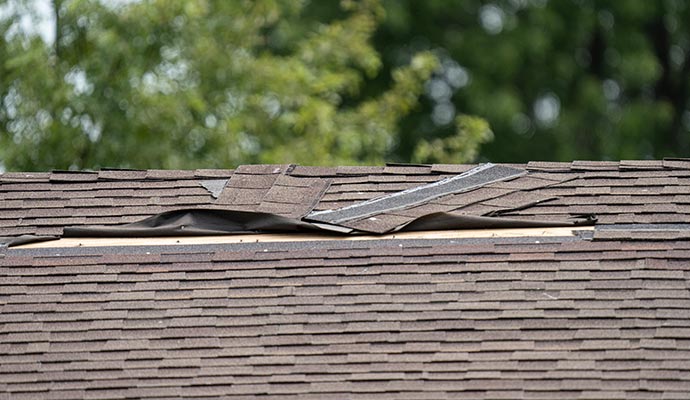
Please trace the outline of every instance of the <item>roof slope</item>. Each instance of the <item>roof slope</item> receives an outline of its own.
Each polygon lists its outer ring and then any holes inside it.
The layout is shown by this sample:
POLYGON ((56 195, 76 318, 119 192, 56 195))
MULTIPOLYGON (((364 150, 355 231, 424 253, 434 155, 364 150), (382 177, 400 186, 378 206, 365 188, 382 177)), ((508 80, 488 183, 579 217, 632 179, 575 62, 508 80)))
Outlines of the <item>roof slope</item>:
MULTIPOLYGON (((514 218, 566 219, 574 215, 594 213, 600 220, 593 234, 557 237, 345 240, 157 246, 0 249, 0 399, 272 397, 277 398, 686 398, 690 397, 690 162, 681 159, 652 162, 588 163, 529 163, 526 176, 435 201, 380 219, 410 218, 434 210, 480 215, 494 212, 514 218)), ((130 222, 164 211, 184 207, 219 207, 224 198, 235 197, 225 205, 250 210, 272 206, 277 214, 292 215, 344 206, 462 173, 472 166, 438 165, 329 168, 290 166, 244 166, 232 171, 103 171, 95 173, 10 174, 0 175, 0 237, 22 234, 59 234, 65 226, 130 222)))

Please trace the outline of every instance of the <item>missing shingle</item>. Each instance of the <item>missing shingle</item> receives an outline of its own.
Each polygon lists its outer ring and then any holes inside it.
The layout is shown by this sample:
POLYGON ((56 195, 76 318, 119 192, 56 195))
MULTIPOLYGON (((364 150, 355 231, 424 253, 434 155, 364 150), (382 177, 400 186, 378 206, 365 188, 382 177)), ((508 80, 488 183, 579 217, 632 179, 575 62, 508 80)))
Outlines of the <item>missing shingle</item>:
POLYGON ((223 189, 226 185, 229 179, 219 179, 217 180, 206 180, 200 181, 200 185, 204 187, 205 189, 209 191, 213 198, 218 198, 223 189))
POLYGON ((361 219, 386 212, 407 208, 427 202, 436 198, 450 194, 465 192, 496 182, 516 178, 525 174, 525 170, 488 163, 474 168, 464 173, 429 184, 419 186, 379 198, 361 202, 344 208, 314 212, 306 216, 309 220, 335 224, 361 219))

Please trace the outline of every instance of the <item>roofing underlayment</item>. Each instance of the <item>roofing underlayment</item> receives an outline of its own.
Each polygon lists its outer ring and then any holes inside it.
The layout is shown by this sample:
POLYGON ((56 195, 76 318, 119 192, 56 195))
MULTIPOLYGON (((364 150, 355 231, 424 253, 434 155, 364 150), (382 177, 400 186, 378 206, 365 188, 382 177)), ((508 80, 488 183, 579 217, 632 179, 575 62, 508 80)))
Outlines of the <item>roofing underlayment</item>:
POLYGON ((690 399, 690 159, 668 159, 661 161, 644 161, 458 165, 388 165, 384 167, 310 167, 291 165, 250 165, 231 170, 104 170, 92 172, 7 173, 0 175, 0 238, 15 245, 23 235, 30 244, 0 247, 0 399, 101 398, 543 398, 690 399), (35 239, 52 237, 64 239, 35 243, 35 239))

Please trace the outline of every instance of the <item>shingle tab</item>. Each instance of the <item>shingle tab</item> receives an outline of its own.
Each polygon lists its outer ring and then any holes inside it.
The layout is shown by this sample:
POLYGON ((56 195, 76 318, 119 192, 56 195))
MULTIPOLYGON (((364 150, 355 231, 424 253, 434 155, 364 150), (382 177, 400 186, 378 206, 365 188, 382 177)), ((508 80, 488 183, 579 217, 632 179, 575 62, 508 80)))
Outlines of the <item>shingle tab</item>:
POLYGON ((254 164, 252 165, 242 165, 238 166, 235 170, 235 174, 261 175, 274 174, 284 174, 288 172, 293 166, 289 164, 281 164, 265 165, 254 164))
POLYGON ((467 164, 433 164, 431 167, 431 172, 434 173, 459 174, 465 172, 473 168, 475 165, 467 164))
POLYGON ((138 180, 146 178, 148 172, 145 170, 119 169, 103 169, 98 172, 98 180, 138 180))
POLYGON ((193 170, 165 170, 151 169, 147 170, 146 179, 149 180, 163 180, 186 179, 191 179, 195 177, 195 174, 193 170))
POLYGON ((665 168, 674 169, 690 169, 690 159, 686 158, 664 158, 663 161, 663 165, 665 168))
POLYGON ((431 165, 413 164, 395 164, 387 163, 383 170, 383 174, 406 175, 428 175, 431 171, 431 165))
POLYGON ((218 179, 225 178, 229 178, 234 174, 234 170, 229 169, 198 169, 194 171, 194 176, 198 178, 214 178, 218 179))
POLYGON ((535 161, 529 161, 526 170, 533 171, 561 172, 571 172, 571 163, 559 162, 535 161))
POLYGON ((620 169, 623 170, 663 170, 663 162, 660 160, 620 160, 620 169))
POLYGON ((303 166, 298 165, 288 174, 292 176, 313 177, 329 177, 336 176, 337 172, 337 167, 325 167, 303 166))
POLYGON ((98 179, 98 172, 78 171, 58 171, 56 170, 51 173, 49 178, 51 182, 89 182, 94 181, 98 179))
POLYGON ((572 162, 571 167, 572 170, 593 171, 618 171, 619 167, 619 161, 581 161, 577 160, 572 162))
POLYGON ((384 167, 374 166, 338 166, 336 170, 336 175, 355 176, 364 176, 383 173, 384 167))

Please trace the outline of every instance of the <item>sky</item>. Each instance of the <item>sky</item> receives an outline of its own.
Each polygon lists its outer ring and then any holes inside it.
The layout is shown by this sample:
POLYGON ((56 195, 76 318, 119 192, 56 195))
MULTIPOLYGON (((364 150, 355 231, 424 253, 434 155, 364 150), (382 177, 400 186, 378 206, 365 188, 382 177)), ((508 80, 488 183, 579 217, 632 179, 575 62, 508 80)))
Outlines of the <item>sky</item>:
MULTIPOLYGON (((36 33, 40 35, 46 43, 52 43, 54 40, 54 34, 55 24, 51 8, 51 0, 30 0, 25 3, 31 12, 22 12, 21 16, 13 27, 8 32, 9 35, 13 35, 19 32, 36 33)), ((20 10, 20 2, 16 0, 9 0, 0 5, 0 18, 7 18, 12 14, 20 10)))
MULTIPOLYGON (((35 33, 39 34, 46 43, 53 44, 55 37, 55 22, 52 7, 52 0, 28 0, 24 1, 16 0, 0 0, 0 19, 5 18, 17 10, 19 5, 25 3, 31 13, 23 12, 14 28, 9 31, 10 35, 20 32, 35 33)), ((135 2, 140 0, 100 0, 104 4, 116 7, 120 5, 135 2)))

